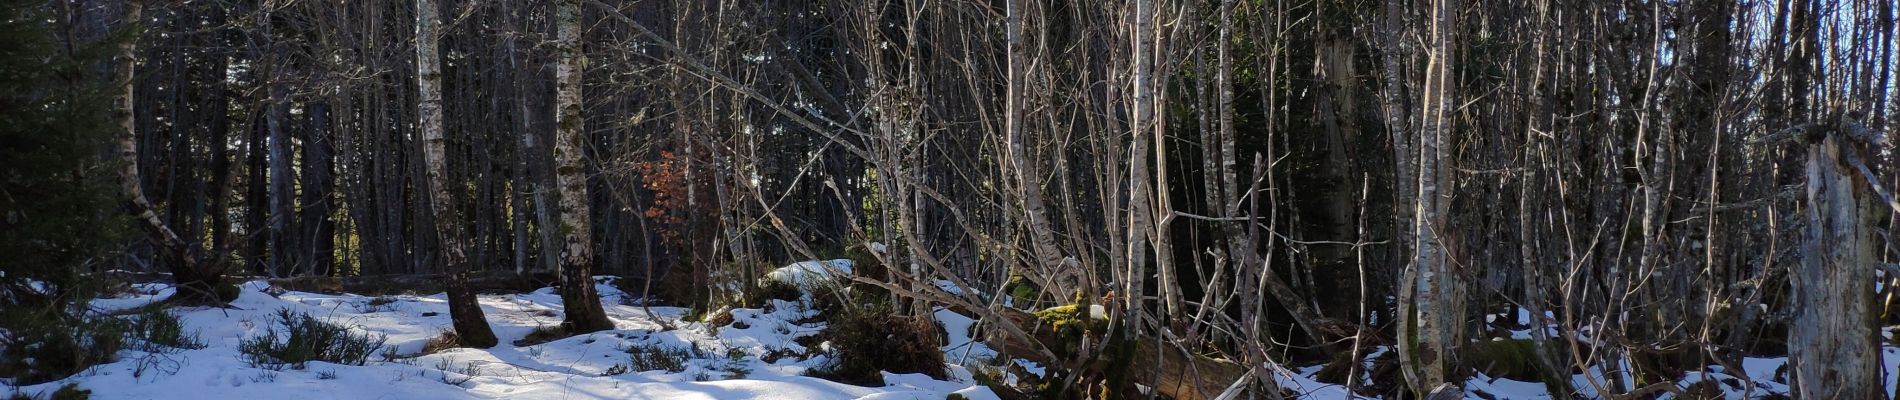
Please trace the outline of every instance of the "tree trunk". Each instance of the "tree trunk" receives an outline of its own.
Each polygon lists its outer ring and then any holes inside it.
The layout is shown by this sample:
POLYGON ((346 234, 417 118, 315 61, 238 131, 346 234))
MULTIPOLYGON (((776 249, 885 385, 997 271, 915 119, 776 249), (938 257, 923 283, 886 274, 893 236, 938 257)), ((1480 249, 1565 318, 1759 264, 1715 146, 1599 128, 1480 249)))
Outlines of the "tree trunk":
POLYGON ((461 186, 448 180, 440 83, 441 77, 439 56, 437 50, 438 27, 437 10, 434 0, 417 0, 416 5, 416 42, 419 96, 418 109, 427 175, 429 209, 434 210, 434 228, 439 240, 439 262, 447 276, 448 298, 452 323, 462 345, 479 348, 494 347, 498 341, 488 323, 474 293, 468 286, 465 246, 456 202, 449 188, 461 186))
POLYGON ((591 274, 593 259, 589 202, 586 180, 584 121, 582 111, 582 83, 585 59, 580 42, 581 30, 581 0, 559 0, 556 4, 557 34, 556 45, 559 52, 556 71, 556 121, 557 129, 555 149, 558 185, 560 190, 561 232, 565 238, 562 256, 562 299, 565 313, 562 326, 570 334, 591 332, 613 328, 612 322, 607 319, 600 303, 591 274))
POLYGON ((1019 0, 1007 0, 1005 5, 1008 58, 1005 104, 1006 109, 1005 128, 1010 161, 1009 166, 1013 167, 1013 176, 1019 187, 1024 216, 1028 225, 1038 273, 1048 276, 1061 265, 1063 256, 1056 244, 1053 230, 1048 219, 1042 192, 1038 162, 1030 157, 1024 143, 1024 100, 1025 70, 1030 61, 1024 51, 1022 13, 1019 0))
POLYGON ((329 129, 331 123, 330 106, 327 101, 320 100, 310 103, 307 109, 311 127, 306 133, 303 149, 302 198, 301 220, 299 228, 304 254, 302 258, 310 273, 321 276, 340 275, 340 271, 333 271, 335 223, 332 218, 333 203, 335 196, 332 192, 334 181, 332 176, 333 156, 331 137, 329 129))
POLYGON ((1464 297, 1462 277, 1448 252, 1456 249, 1449 223, 1451 196, 1445 185, 1451 183, 1448 155, 1452 124, 1448 120, 1453 107, 1450 71, 1454 7, 1446 0, 1434 0, 1431 5, 1429 17, 1426 65, 1418 101, 1421 111, 1417 133, 1417 195, 1414 205, 1414 255, 1408 290, 1412 292, 1411 313, 1402 314, 1400 344, 1411 348, 1400 352, 1406 367, 1416 372, 1407 375, 1413 391, 1421 394, 1453 380, 1456 352, 1464 337, 1464 297), (1407 334, 1407 328, 1414 328, 1415 332, 1407 334))
MULTIPOLYGON (((139 152, 136 132, 135 93, 135 73, 137 61, 137 40, 126 40, 120 46, 115 64, 118 89, 113 112, 121 130, 119 139, 121 167, 119 176, 121 189, 128 198, 129 207, 139 226, 158 249, 158 254, 167 259, 179 290, 173 298, 186 304, 224 304, 224 300, 215 295, 215 287, 222 281, 222 272, 212 263, 203 262, 194 244, 187 243, 160 218, 144 192, 138 164, 139 152)), ((124 5, 123 23, 134 29, 142 23, 144 0, 129 0, 124 5)))
POLYGON ((1816 399, 1883 399, 1883 380, 1879 362, 1880 352, 1872 305, 1874 277, 1872 271, 1875 265, 1871 207, 1868 189, 1847 163, 1850 152, 1866 153, 1836 132, 1808 146, 1807 174, 1808 180, 1808 230, 1799 269, 1791 274, 1796 314, 1791 322, 1788 343, 1791 371, 1796 383, 1797 398, 1816 399))
POLYGON ((1152 63, 1149 58, 1151 29, 1154 7, 1151 0, 1136 0, 1134 26, 1130 33, 1133 49, 1131 53, 1133 69, 1132 105, 1133 115, 1129 126, 1133 132, 1129 160, 1129 199, 1126 258, 1128 269, 1123 282, 1123 295, 1127 303, 1129 327, 1131 332, 1140 334, 1139 321, 1144 309, 1144 280, 1148 274, 1146 270, 1147 257, 1144 251, 1148 246, 1147 238, 1152 232, 1151 210, 1152 182, 1148 167, 1148 159, 1152 152, 1147 132, 1151 126, 1154 113, 1152 86, 1152 63))
MULTIPOLYGON (((289 87, 281 81, 288 78, 284 72, 286 61, 282 51, 273 49, 271 58, 277 64, 271 66, 273 82, 268 83, 269 103, 266 111, 268 182, 266 201, 268 205, 266 237, 270 254, 266 269, 270 277, 279 277, 285 274, 297 274, 296 266, 292 265, 294 240, 291 235, 292 201, 295 195, 293 185, 293 172, 291 168, 291 145, 288 132, 289 112, 289 87)), ((259 23, 268 24, 267 20, 259 23)))

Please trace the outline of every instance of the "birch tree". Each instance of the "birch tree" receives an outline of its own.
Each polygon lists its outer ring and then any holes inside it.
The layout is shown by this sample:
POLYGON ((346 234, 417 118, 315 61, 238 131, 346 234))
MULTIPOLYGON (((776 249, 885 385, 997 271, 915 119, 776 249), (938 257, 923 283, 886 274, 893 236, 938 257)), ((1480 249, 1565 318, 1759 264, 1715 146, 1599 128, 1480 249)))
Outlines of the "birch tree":
MULTIPOLYGON (((145 194, 139 167, 135 73, 138 60, 136 36, 121 43, 114 64, 117 82, 113 116, 119 125, 120 168, 119 175, 121 189, 127 197, 135 222, 154 244, 161 256, 171 260, 173 278, 179 289, 173 301, 183 304, 222 304, 228 300, 216 294, 222 282, 224 260, 224 248, 216 249, 208 259, 197 246, 182 239, 158 214, 155 207, 145 194)), ((124 3, 123 25, 136 30, 144 17, 144 0, 129 0, 124 3)))
POLYGON ((1033 63, 1025 49, 1021 0, 1007 0, 1005 4, 1007 60, 1007 71, 1005 99, 1005 133, 1009 159, 1008 168, 1018 187, 1018 193, 1030 235, 1036 270, 1045 275, 1062 264, 1063 255, 1057 246, 1046 208, 1041 185, 1042 176, 1037 160, 1031 157, 1026 147, 1024 112, 1026 68, 1033 63))
POLYGON ((580 44, 581 28, 581 0, 561 0, 556 3, 557 46, 556 85, 556 139, 554 148, 557 165, 557 185, 561 193, 559 204, 561 213, 560 231, 565 239, 561 254, 561 271, 563 307, 565 312, 562 327, 569 334, 592 332, 612 328, 612 322, 606 318, 592 279, 593 256, 590 214, 584 148, 585 143, 582 95, 582 85, 585 57, 580 44))
POLYGON ((419 0, 415 3, 416 19, 416 43, 419 126, 424 144, 428 191, 427 202, 434 213, 434 230, 439 240, 437 259, 447 276, 448 303, 453 327, 461 345, 479 348, 495 347, 498 340, 489 325, 473 291, 468 285, 466 249, 457 202, 452 195, 451 187, 462 187, 449 179, 446 165, 447 145, 445 141, 442 105, 440 61, 437 44, 439 33, 438 8, 433 0, 419 0))
POLYGON ((1129 195, 1126 258, 1127 270, 1121 283, 1127 304, 1130 327, 1137 332, 1145 298, 1143 282, 1147 275, 1147 250, 1152 227, 1153 182, 1148 165, 1152 147, 1147 135, 1152 128, 1155 111, 1153 104, 1153 61, 1149 56, 1152 52, 1154 0, 1136 0, 1133 5, 1134 16, 1129 34, 1132 47, 1130 54, 1132 67, 1132 114, 1129 125, 1132 132, 1129 160, 1128 190, 1129 195))
POLYGON ((1402 302, 1409 297, 1411 304, 1401 304, 1400 352, 1413 392, 1422 395, 1455 378, 1451 368, 1456 365, 1456 351, 1463 340, 1464 293, 1459 273, 1449 254, 1453 243, 1449 239, 1454 233, 1448 225, 1451 201, 1448 150, 1452 127, 1449 119, 1454 105, 1451 70, 1455 7, 1447 0, 1434 0, 1429 3, 1423 32, 1426 48, 1422 85, 1417 92, 1418 117, 1416 134, 1417 154, 1405 155, 1416 159, 1416 176, 1400 178, 1415 179, 1417 194, 1413 206, 1412 236, 1415 253, 1400 286, 1402 302))

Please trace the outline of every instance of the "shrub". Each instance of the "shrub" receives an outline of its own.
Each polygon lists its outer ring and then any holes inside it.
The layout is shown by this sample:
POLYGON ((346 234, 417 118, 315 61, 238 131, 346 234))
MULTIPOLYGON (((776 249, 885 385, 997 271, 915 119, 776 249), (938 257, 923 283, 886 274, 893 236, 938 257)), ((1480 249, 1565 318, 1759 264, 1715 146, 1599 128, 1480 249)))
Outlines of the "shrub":
POLYGON ((615 364, 601 373, 601 376, 612 376, 621 375, 629 372, 629 368, 624 364, 615 364))
POLYGON ((214 293, 220 302, 228 303, 234 301, 240 297, 242 290, 236 284, 230 283, 224 283, 217 285, 214 289, 214 293))
POLYGON ((735 347, 733 348, 728 348, 726 356, 723 363, 718 369, 727 372, 727 379, 744 379, 752 372, 750 368, 744 361, 748 354, 741 349, 735 347))
POLYGON ((242 341, 240 350, 252 365, 280 366, 286 364, 298 369, 302 369, 309 360, 322 361, 348 365, 363 365, 369 356, 382 347, 387 338, 378 334, 352 332, 351 328, 326 322, 305 313, 294 312, 288 309, 281 309, 277 314, 277 326, 281 327, 285 336, 280 337, 277 329, 268 330, 265 334, 242 341))
POLYGON ((663 370, 675 373, 686 371, 686 360, 693 358, 697 352, 697 348, 683 348, 654 344, 629 346, 625 351, 630 355, 630 369, 637 371, 663 370))
POLYGON ((865 386, 880 386, 884 384, 880 370, 896 373, 922 373, 938 379, 945 378, 945 363, 941 349, 942 341, 937 324, 927 316, 911 317, 893 315, 890 309, 882 303, 872 303, 867 306, 852 308, 833 314, 828 327, 823 335, 830 342, 833 354, 827 364, 810 371, 808 375, 834 381, 865 386))
POLYGON ((768 364, 774 364, 781 360, 788 359, 795 359, 800 358, 803 354, 788 348, 776 347, 768 348, 764 355, 760 357, 761 361, 768 364))
POLYGON ((129 319, 127 325, 127 334, 129 341, 135 345, 138 350, 149 352, 163 352, 176 349, 200 349, 206 346, 195 333, 187 333, 179 317, 161 309, 151 308, 129 319))
POLYGON ((559 325, 543 325, 535 328, 522 338, 513 342, 513 345, 522 347, 531 346, 548 343, 569 336, 566 331, 559 325))
POLYGON ((423 347, 418 354, 411 355, 410 358, 426 354, 433 354, 441 351, 458 347, 461 345, 461 338, 451 329, 445 329, 440 330, 436 336, 432 337, 424 343, 423 347))
POLYGON ((439 361, 436 367, 441 373, 440 381, 445 384, 456 386, 460 386, 473 379, 480 376, 482 370, 481 365, 473 361, 467 363, 459 370, 453 368, 453 364, 450 359, 444 358, 439 361), (459 377, 453 377, 449 375, 452 371, 460 375, 459 377))
POLYGON ((95 365, 113 361, 124 343, 125 322, 115 318, 76 318, 58 317, 37 319, 21 317, 11 319, 7 335, 0 335, 0 377, 12 378, 15 385, 31 385, 60 379, 85 370, 95 365))
POLYGON ((749 308, 760 307, 770 304, 770 300, 798 301, 803 296, 803 292, 795 285, 774 279, 763 279, 758 285, 750 288, 744 294, 740 306, 749 308))
POLYGON ((41 393, 37 396, 16 392, 7 399, 14 400, 86 400, 90 398, 91 392, 88 390, 82 389, 76 384, 69 383, 61 386, 52 393, 41 393))

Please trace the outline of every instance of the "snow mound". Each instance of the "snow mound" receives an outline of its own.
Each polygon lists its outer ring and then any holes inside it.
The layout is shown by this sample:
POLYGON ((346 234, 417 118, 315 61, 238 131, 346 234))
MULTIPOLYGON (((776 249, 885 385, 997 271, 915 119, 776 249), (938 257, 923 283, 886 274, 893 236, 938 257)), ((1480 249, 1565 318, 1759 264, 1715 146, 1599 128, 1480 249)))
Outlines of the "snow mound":
POLYGON ((766 275, 766 279, 802 287, 812 284, 835 281, 852 275, 852 260, 846 259, 835 259, 826 261, 807 261, 794 263, 771 271, 766 275))

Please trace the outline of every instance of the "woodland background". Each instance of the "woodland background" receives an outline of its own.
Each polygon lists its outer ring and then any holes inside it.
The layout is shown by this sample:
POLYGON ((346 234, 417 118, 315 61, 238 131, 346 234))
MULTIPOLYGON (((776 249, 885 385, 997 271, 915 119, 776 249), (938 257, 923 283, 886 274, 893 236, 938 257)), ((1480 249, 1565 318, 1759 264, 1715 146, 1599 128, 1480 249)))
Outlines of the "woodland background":
MULTIPOLYGON (((180 244, 130 235, 83 261, 83 270, 188 271, 289 278, 451 273, 528 274, 574 271, 562 248, 579 242, 592 273, 640 278, 669 303, 704 308, 738 298, 752 278, 787 260, 850 255, 892 268, 870 276, 908 314, 941 304, 977 310, 1104 302, 1123 326, 1249 366, 1354 361, 1376 346, 1397 344, 1400 362, 1362 393, 1423 393, 1477 370, 1498 373, 1500 356, 1525 366, 1514 373, 1568 387, 1570 374, 1607 367, 1593 393, 1647 396, 1689 371, 1787 352, 1802 325, 1798 284, 1812 212, 1810 149, 1851 128, 1880 133, 1899 123, 1894 4, 1883 0, 937 1, 422 0, 406 1, 61 0, 7 2, 38 17, 74 60, 88 44, 116 45, 123 53, 80 63, 71 75, 122 84, 119 122, 129 128, 136 190, 180 244), (1526 350, 1502 356, 1471 353, 1471 343, 1529 325, 1526 350), (439 70, 419 62, 420 43, 434 48, 439 70), (439 130, 432 131, 426 105, 439 100, 439 130), (937 280, 978 290, 945 292, 937 280)), ((1862 334, 1896 321, 1892 275, 1874 270, 1900 257, 1900 241, 1887 233, 1899 220, 1860 183, 1869 253, 1844 286, 1805 287, 1863 299, 1862 334)), ((1837 145, 1861 156, 1880 186, 1900 186, 1898 158, 1881 141, 1837 145)))

